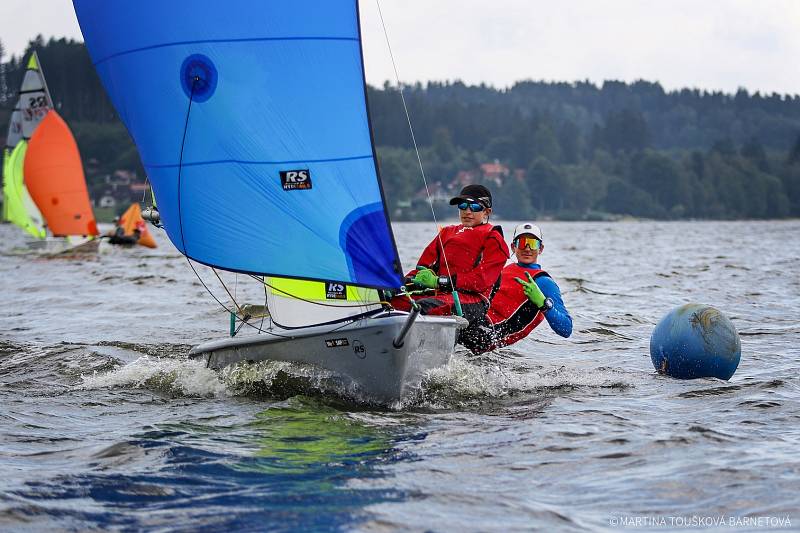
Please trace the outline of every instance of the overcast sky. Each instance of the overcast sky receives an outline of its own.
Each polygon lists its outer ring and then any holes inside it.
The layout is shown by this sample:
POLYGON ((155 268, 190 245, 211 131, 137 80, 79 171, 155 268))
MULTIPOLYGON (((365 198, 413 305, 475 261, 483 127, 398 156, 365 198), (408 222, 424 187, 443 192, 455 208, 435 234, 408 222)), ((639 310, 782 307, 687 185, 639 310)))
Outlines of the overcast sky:
MULTIPOLYGON (((800 0, 491 0, 381 0, 381 5, 402 81, 455 80, 505 87, 520 79, 601 82, 606 79, 659 81, 666 89, 688 87, 733 92, 740 86, 752 91, 800 94, 800 0)), ((81 38, 70 0, 0 0, 0 37, 8 53, 21 54, 29 40, 39 33, 48 36, 81 38)), ((368 82, 379 85, 394 76, 374 0, 360 0, 368 82)))

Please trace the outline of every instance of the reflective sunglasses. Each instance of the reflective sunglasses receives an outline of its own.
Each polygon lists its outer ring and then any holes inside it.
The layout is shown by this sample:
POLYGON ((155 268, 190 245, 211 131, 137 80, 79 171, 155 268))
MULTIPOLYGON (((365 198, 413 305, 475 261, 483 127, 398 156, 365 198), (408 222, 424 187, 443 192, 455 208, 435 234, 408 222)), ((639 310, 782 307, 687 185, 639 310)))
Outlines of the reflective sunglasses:
POLYGON ((475 202, 463 202, 458 204, 458 208, 463 211, 469 209, 473 212, 481 212, 486 208, 482 204, 475 202))
POLYGON ((519 249, 523 249, 528 248, 532 250, 536 250, 540 249, 541 241, 535 237, 521 236, 515 239, 513 243, 515 247, 519 249))

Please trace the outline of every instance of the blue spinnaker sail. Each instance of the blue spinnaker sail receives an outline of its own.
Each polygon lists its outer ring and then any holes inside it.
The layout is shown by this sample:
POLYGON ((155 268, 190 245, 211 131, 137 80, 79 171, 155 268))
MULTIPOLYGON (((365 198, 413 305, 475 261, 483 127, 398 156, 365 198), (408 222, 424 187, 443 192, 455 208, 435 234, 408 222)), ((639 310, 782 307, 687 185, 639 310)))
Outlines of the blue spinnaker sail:
POLYGON ((73 0, 84 38, 96 68, 120 116, 133 137, 155 191, 161 217, 171 241, 182 253, 200 262, 232 271, 345 282, 374 287, 399 287, 400 265, 381 189, 368 116, 357 5, 357 0, 115 0, 73 0))

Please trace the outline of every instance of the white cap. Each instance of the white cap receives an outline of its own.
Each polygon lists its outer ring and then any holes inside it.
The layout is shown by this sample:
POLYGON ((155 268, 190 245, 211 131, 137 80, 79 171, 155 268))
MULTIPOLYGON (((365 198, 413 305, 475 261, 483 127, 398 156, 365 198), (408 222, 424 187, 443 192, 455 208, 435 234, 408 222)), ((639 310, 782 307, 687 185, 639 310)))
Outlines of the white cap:
POLYGON ((542 231, 537 225, 530 223, 524 223, 517 226, 516 227, 513 234, 512 241, 516 239, 519 235, 529 234, 533 235, 541 241, 543 241, 542 235, 542 231))

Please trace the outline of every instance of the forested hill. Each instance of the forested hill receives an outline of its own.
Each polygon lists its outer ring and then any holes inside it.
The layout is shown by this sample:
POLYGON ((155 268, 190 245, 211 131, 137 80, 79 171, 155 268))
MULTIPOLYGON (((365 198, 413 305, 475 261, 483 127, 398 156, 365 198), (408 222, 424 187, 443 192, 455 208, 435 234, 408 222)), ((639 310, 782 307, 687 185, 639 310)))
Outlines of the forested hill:
MULTIPOLYGON (((442 198, 466 181, 484 181, 496 191, 498 215, 509 218, 538 217, 587 218, 627 215, 661 218, 723 218, 800 216, 800 96, 750 93, 742 89, 735 94, 688 89, 667 92, 656 82, 557 83, 522 81, 507 89, 466 85, 461 82, 406 86, 404 90, 428 178, 442 198)), ((93 174, 108 174, 121 167, 143 172, 131 143, 108 101, 82 44, 71 41, 36 39, 28 49, 37 49, 55 103, 74 129, 85 160, 94 159, 93 174)), ((422 184, 398 89, 387 84, 367 91, 386 193, 395 218, 423 217, 425 205, 419 194, 422 184)), ((5 61, 0 84, 0 136, 16 99, 26 57, 5 61)))
MULTIPOLYGON (((589 82, 557 83, 522 81, 508 89, 500 90, 486 86, 468 86, 461 83, 433 83, 405 88, 404 95, 410 106, 422 142, 430 144, 436 125, 445 125, 452 131, 453 142, 476 151, 502 138, 525 134, 526 125, 548 123, 560 142, 577 133, 586 141, 599 142, 609 149, 639 149, 649 147, 657 149, 705 149, 722 139, 729 139, 738 145, 755 138, 767 148, 788 150, 800 130, 800 96, 750 93, 743 89, 734 94, 687 89, 667 92, 658 83, 641 81, 630 84, 609 80, 599 86, 589 82)), ((372 90, 371 97, 376 129, 381 133, 378 144, 408 147, 408 134, 391 130, 391 126, 402 118, 402 111, 396 104, 396 92, 387 84, 382 90, 372 90)))

